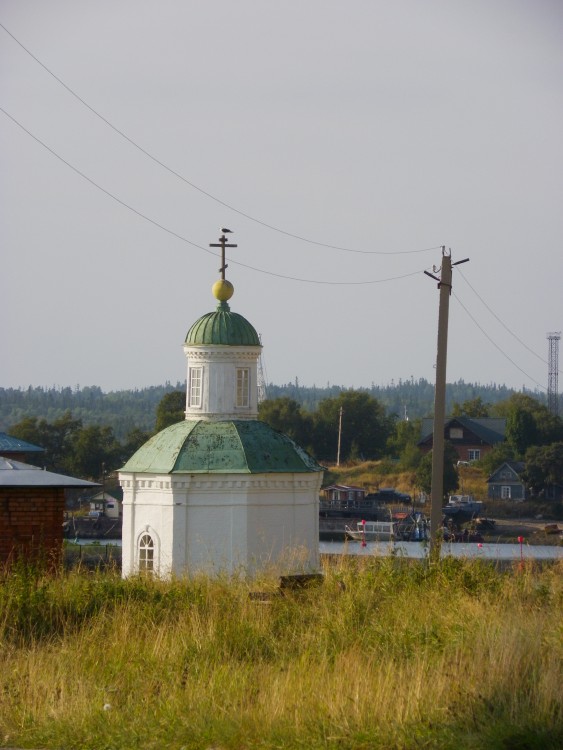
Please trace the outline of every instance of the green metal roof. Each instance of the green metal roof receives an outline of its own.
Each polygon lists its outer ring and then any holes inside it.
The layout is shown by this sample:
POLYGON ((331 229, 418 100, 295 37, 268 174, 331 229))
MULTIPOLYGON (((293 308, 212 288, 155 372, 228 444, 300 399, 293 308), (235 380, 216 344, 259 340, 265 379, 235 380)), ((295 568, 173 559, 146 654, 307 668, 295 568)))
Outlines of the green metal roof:
POLYGON ((292 440, 263 422, 251 420, 207 421, 195 420, 186 420, 170 426, 155 435, 136 452, 121 470, 125 472, 170 474, 175 473, 236 473, 249 474, 272 473, 310 473, 324 470, 321 466, 292 440))
POLYGON ((221 301, 214 312, 208 313, 197 320, 188 331, 185 341, 187 345, 219 345, 242 346, 261 346, 259 337, 253 326, 242 316, 231 311, 227 301, 221 301))

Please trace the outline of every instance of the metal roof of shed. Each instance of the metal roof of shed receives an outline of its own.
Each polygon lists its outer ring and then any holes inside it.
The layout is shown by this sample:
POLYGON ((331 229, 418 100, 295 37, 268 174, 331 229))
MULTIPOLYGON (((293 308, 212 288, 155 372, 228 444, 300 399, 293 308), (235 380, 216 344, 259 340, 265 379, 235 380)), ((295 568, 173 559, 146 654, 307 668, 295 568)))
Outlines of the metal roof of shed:
POLYGON ((4 432, 0 432, 0 453, 35 453, 44 452, 46 449, 9 435, 4 432))
POLYGON ((55 487, 62 488, 95 487, 100 485, 96 483, 43 470, 38 467, 3 457, 0 457, 0 487, 34 487, 38 488, 55 487))

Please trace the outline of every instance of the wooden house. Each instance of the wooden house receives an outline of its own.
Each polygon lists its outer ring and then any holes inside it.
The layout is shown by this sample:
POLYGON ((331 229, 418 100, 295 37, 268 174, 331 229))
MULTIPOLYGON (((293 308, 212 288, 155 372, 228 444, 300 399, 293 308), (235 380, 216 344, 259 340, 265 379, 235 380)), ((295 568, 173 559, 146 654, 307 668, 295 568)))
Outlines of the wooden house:
MULTIPOLYGON (((500 418, 471 418, 465 417, 447 417, 444 424, 444 439, 453 445, 458 455, 458 460, 470 463, 481 459, 497 444, 505 441, 506 419, 500 418)), ((427 418, 422 420, 421 438, 418 442, 418 446, 422 452, 427 453, 432 450, 434 422, 432 418, 427 418)))
POLYGON ((366 492, 364 488, 356 486, 333 484, 322 489, 322 505, 326 507, 350 507, 348 508, 358 507, 364 503, 366 492))
POLYGON ((123 515, 123 503, 121 499, 119 499, 105 491, 98 493, 89 499, 90 511, 95 512, 99 512, 109 518, 120 519, 123 515))
POLYGON ((516 501, 525 500, 527 496, 527 492, 525 484, 521 476, 526 465, 522 462, 505 462, 490 475, 487 481, 488 487, 488 499, 494 499, 511 500, 516 501))

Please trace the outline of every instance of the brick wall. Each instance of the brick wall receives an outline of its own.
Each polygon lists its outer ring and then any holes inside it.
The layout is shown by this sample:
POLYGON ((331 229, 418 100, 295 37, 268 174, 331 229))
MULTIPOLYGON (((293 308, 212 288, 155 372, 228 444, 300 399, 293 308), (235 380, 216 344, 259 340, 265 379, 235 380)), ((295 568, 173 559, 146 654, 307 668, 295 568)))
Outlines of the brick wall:
POLYGON ((4 563, 21 554, 27 557, 35 557, 40 554, 45 555, 48 559, 59 558, 62 549, 63 533, 62 528, 65 504, 64 488, 0 488, 0 563, 4 563))

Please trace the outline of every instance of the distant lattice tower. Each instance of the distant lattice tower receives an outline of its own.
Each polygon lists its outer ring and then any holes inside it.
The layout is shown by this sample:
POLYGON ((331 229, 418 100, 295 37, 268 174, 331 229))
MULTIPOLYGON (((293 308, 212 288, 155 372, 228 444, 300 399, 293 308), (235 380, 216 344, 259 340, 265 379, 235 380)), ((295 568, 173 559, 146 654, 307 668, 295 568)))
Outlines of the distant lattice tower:
POLYGON ((551 332, 546 335, 549 342, 548 369, 548 408, 551 413, 557 415, 558 413, 558 376, 559 354, 559 343, 561 336, 561 332, 551 332))
MULTIPOLYGON (((257 376, 258 398, 259 404, 267 399, 267 391, 265 370, 262 353, 261 353, 258 361, 257 376)), ((259 336, 261 343, 261 333, 259 336)))

